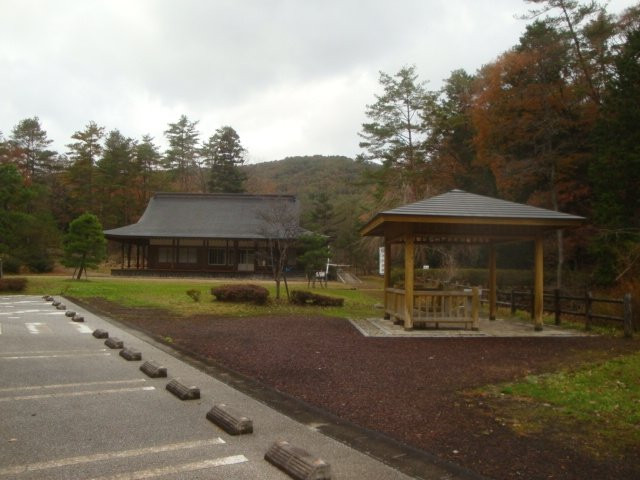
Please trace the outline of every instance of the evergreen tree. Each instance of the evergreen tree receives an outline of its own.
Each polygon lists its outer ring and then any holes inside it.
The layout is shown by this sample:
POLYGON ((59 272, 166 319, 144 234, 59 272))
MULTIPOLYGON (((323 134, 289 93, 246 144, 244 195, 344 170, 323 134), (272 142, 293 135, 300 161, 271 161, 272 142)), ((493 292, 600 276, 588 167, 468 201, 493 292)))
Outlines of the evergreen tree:
POLYGON ((310 199, 312 203, 311 209, 309 213, 309 228, 315 232, 330 237, 334 237, 336 233, 335 224, 335 214, 333 206, 330 201, 330 197, 326 191, 324 191, 310 194, 310 199))
POLYGON ((137 164, 133 161, 134 153, 134 140, 125 137, 117 130, 113 130, 107 135, 101 159, 97 163, 96 183, 99 194, 98 198, 100 206, 98 210, 102 224, 109 228, 132 223, 132 219, 137 202, 135 187, 138 176, 137 164))
POLYGON ((316 272, 324 271, 326 266, 327 261, 330 256, 330 252, 327 243, 327 239, 324 235, 311 234, 307 234, 300 237, 296 246, 297 260, 304 271, 309 285, 312 281, 314 288, 316 281, 316 272))
POLYGON ((246 150, 242 147, 239 136, 235 130, 229 126, 225 126, 216 130, 215 134, 204 144, 200 150, 200 154, 205 164, 210 170, 210 174, 208 184, 208 191, 215 193, 240 193, 245 191, 243 184, 247 177, 239 168, 245 161, 246 150))
POLYGON ((428 96, 424 83, 418 81, 414 66, 402 68, 398 73, 392 76, 381 72, 379 81, 383 91, 382 95, 376 95, 377 102, 368 106, 365 113, 371 121, 362 125, 362 131, 359 135, 365 140, 358 145, 366 151, 359 159, 367 161, 381 162, 382 166, 380 183, 384 190, 395 195, 399 193, 402 202, 407 203, 422 198, 426 182, 426 170, 428 159, 424 146, 426 132, 421 121, 421 114, 428 96))
POLYGON ((139 180, 136 185, 138 189, 138 203, 144 207, 148 202, 156 186, 156 182, 154 182, 154 177, 158 172, 161 162, 161 155, 158 148, 153 142, 153 138, 149 135, 144 135, 141 142, 136 144, 134 150, 135 161, 137 166, 137 170, 139 174, 139 180))
POLYGON ((10 155, 13 161, 24 171, 28 179, 35 180, 53 171, 55 167, 54 162, 56 153, 48 149, 49 145, 54 141, 48 139, 46 131, 42 129, 38 116, 32 118, 28 118, 21 121, 13 128, 9 143, 11 151, 10 155))
POLYGON ((74 267, 74 277, 79 280, 84 272, 86 277, 86 268, 95 268, 103 261, 106 256, 106 240, 103 234, 102 227, 97 217, 92 214, 86 213, 73 220, 69 226, 69 231, 65 236, 63 241, 64 249, 64 253, 63 264, 68 267, 74 267))
POLYGON ((97 204, 95 197, 95 165, 101 154, 103 148, 101 142, 104 135, 104 127, 99 127, 94 121, 90 121, 82 131, 76 131, 71 138, 76 141, 67 145, 69 149, 69 159, 71 164, 65 173, 65 182, 68 188, 72 216, 87 211, 96 212, 97 204))
POLYGON ((36 272, 50 271, 53 265, 51 253, 58 246, 59 236, 52 217, 47 211, 33 209, 33 203, 39 203, 39 197, 43 195, 42 189, 33 185, 29 186, 14 164, 0 164, 0 255, 7 271, 18 271, 19 267, 23 265, 36 272))
POLYGON ((599 234, 592 244, 597 257, 597 280, 603 283, 610 283, 620 278, 640 261, 640 198, 638 194, 640 183, 640 122, 640 61, 640 29, 629 33, 621 52, 615 62, 614 80, 610 83, 603 105, 603 112, 596 131, 598 150, 589 172, 593 188, 593 209, 599 234))
POLYGON ((197 127, 198 121, 191 122, 184 114, 176 123, 170 123, 168 129, 164 132, 170 147, 165 152, 164 164, 165 168, 171 170, 178 182, 179 188, 184 192, 191 191, 190 184, 191 173, 196 169, 196 163, 198 156, 198 151, 197 146, 199 134, 197 127))

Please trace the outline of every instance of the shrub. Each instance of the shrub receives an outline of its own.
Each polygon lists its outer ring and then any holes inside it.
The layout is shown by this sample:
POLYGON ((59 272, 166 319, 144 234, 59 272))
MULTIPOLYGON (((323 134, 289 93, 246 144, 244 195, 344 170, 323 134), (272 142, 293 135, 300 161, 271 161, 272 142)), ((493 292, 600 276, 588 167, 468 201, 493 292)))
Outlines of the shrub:
POLYGON ((23 291, 26 287, 27 283, 27 278, 20 278, 16 277, 14 278, 0 278, 0 291, 4 291, 19 292, 23 291))
POLYGON ((332 297, 321 295, 310 292, 293 290, 290 299, 291 303, 298 305, 330 306, 343 306, 344 302, 343 298, 332 297))
POLYGON ((5 255, 2 261, 2 267, 4 273, 11 273, 15 274, 19 273, 21 265, 20 260, 12 256, 5 255))
POLYGON ((186 294, 196 302, 199 302, 200 300, 201 293, 199 290, 193 289, 191 289, 186 291, 186 294))
POLYGON ((260 305, 266 303, 269 293, 267 289, 258 285, 248 284, 232 284, 228 285, 225 285, 211 289, 211 293, 219 301, 253 303, 260 305))

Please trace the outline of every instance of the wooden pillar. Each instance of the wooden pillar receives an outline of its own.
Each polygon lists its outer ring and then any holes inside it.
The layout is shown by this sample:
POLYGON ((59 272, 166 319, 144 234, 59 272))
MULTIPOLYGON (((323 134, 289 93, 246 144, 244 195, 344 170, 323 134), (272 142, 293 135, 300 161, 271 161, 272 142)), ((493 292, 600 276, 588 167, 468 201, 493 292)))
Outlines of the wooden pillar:
POLYGON ((534 276, 534 304, 533 313, 534 327, 536 331, 541 331, 543 328, 543 321, 542 317, 543 313, 543 251, 543 241, 542 237, 537 237, 535 240, 534 253, 534 267, 535 271, 534 276))
POLYGON ((388 313, 388 300, 386 290, 390 288, 391 272, 391 243, 385 239, 384 250, 384 261, 383 265, 384 271, 384 287, 383 291, 384 305, 384 318, 389 320, 390 316, 388 313))
POLYGON ((496 251, 495 244, 491 242, 490 246, 489 259, 489 320, 496 320, 497 283, 496 260, 496 251))
POLYGON ((404 318, 404 330, 413 330, 413 310, 414 288, 414 238, 412 234, 407 234, 405 237, 405 249, 404 253, 405 267, 405 295, 404 318))

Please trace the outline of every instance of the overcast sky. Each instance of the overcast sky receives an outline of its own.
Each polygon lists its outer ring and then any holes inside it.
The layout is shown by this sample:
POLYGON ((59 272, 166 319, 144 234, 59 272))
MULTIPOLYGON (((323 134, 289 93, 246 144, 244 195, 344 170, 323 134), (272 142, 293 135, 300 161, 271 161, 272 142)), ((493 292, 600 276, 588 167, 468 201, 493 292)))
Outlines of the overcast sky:
MULTIPOLYGON (((252 162, 275 160, 294 155, 356 155, 366 105, 375 102, 380 71, 392 74, 405 65, 416 65, 421 80, 429 81, 428 87, 435 90, 453 69, 464 68, 471 74, 517 42, 527 22, 514 18, 530 7, 520 0, 0 0, 0 129, 6 138, 21 119, 38 116, 58 152, 64 152, 71 135, 92 120, 109 130, 118 128, 124 135, 137 138, 148 132, 160 146, 165 147, 164 131, 183 114, 196 121, 203 141, 225 124, 237 130, 252 162)), ((612 0, 608 11, 616 13, 637 1, 612 0)))

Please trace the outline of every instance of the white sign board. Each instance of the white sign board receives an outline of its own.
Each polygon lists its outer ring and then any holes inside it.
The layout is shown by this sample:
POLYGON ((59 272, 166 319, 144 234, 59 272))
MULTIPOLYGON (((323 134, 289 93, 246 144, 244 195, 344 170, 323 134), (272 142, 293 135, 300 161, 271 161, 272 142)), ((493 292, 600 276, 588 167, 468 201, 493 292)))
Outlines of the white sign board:
POLYGON ((385 247, 380 247, 379 250, 379 275, 384 275, 385 273, 384 264, 385 266, 385 247))

